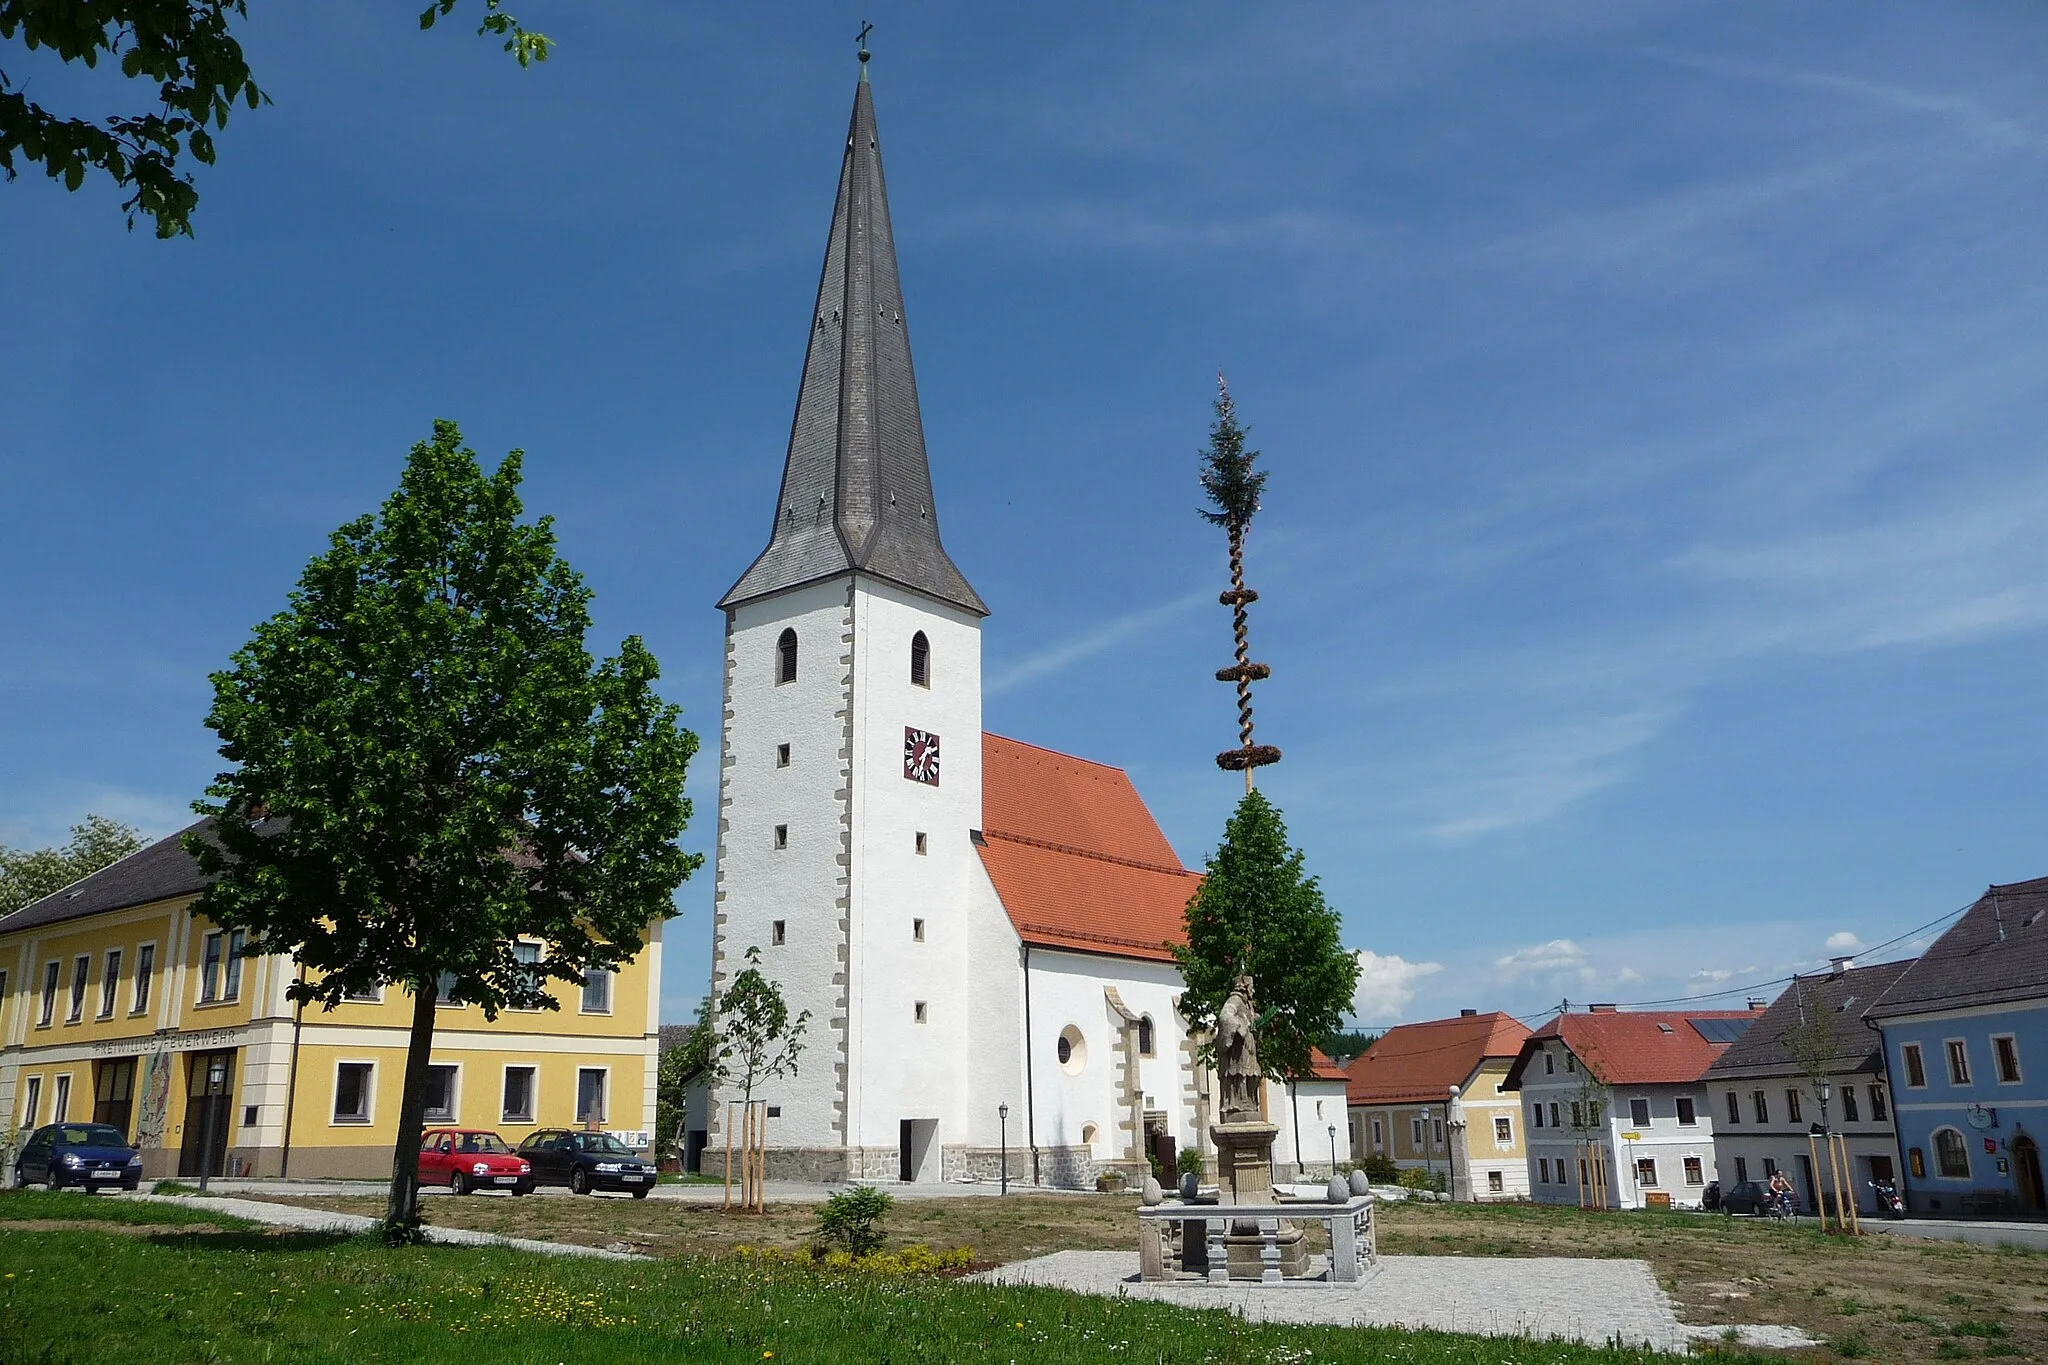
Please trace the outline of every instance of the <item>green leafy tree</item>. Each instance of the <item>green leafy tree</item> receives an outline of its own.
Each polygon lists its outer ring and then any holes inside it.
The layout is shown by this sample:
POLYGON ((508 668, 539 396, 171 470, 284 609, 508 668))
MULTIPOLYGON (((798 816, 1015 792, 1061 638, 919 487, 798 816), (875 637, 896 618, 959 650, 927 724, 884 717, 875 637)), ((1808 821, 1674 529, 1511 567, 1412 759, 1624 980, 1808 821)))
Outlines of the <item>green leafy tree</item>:
POLYGON ((797 1060, 803 1048, 803 1037, 810 1015, 806 1009, 792 1019, 778 985, 759 971, 760 955, 758 947, 749 947, 744 954, 746 965, 716 1002, 717 1038, 710 1055, 709 1073, 718 1081, 736 1080, 744 1102, 751 1102, 757 1087, 769 1080, 797 1074, 797 1060))
POLYGON ((1260 791, 1247 792, 1228 823, 1221 844, 1207 862, 1205 880, 1186 908, 1185 942, 1173 948, 1185 985, 1180 1008, 1192 1028, 1213 1032, 1216 1018, 1239 975, 1250 976, 1258 1021, 1255 1029, 1260 1066, 1271 1080, 1308 1073, 1313 1045, 1338 1027, 1354 996, 1357 958, 1342 946, 1340 917, 1326 905, 1316 878, 1305 875, 1303 854, 1290 846, 1280 813, 1260 791))
MULTIPOLYGON (((237 101, 254 110, 270 98, 257 84, 233 28, 247 16, 246 0, 0 0, 0 41, 20 41, 29 51, 46 50, 62 61, 97 68, 103 58, 116 65, 124 78, 153 83, 155 97, 143 112, 110 116, 100 121, 54 113, 33 100, 0 69, 0 169, 10 181, 18 176, 17 162, 40 166, 74 192, 97 171, 131 196, 122 203, 132 230, 138 215, 152 219, 158 238, 189 234, 199 195, 190 174, 180 174, 181 158, 212 165, 216 155, 212 132, 224 128, 237 101)), ((486 0, 479 32, 499 36, 522 67, 546 60, 552 42, 542 34, 529 32, 494 0, 486 0)), ((423 30, 454 10, 461 0, 434 0, 419 18, 423 30)))
POLYGON ((0 914, 5 914, 48 895, 143 848, 144 841, 136 829, 98 814, 90 814, 72 828, 66 845, 32 850, 0 847, 0 914))
POLYGON ((230 764, 195 807, 214 818, 212 837, 187 836, 186 846, 215 881, 193 908, 217 924, 248 930, 250 953, 288 952, 306 969, 288 990, 292 999, 323 1008, 391 982, 412 994, 413 1010, 387 1215, 387 1236, 403 1241, 417 1229, 418 1151, 439 985, 492 1019, 503 1008, 560 1008, 548 987, 614 968, 640 952, 648 923, 673 914, 672 892, 702 861, 675 844, 689 817, 683 778, 697 742, 654 690, 658 666, 636 637, 600 664, 584 648, 590 591, 558 554, 550 521, 522 522, 520 451, 486 474, 452 422, 436 421, 432 440, 414 446, 397 490, 377 514, 346 524, 305 570, 285 610, 262 624, 214 682, 209 721, 230 764), (537 965, 516 956, 519 938, 543 944, 537 965))

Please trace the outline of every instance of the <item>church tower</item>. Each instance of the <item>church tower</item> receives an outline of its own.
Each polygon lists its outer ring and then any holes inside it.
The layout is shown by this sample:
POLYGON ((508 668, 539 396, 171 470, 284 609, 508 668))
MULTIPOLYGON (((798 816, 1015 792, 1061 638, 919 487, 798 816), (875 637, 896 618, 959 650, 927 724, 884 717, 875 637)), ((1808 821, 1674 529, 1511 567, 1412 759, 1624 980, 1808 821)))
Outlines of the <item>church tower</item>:
MULTIPOLYGON (((966 1121, 970 992, 966 914, 982 800, 980 623, 988 610, 940 543, 864 51, 773 527, 767 546, 719 603, 727 618, 715 893, 713 993, 724 991, 752 947, 792 1009, 810 1013, 797 1075, 756 1090, 771 1106, 767 1129, 770 1174, 799 1178, 939 1179, 943 1145, 956 1142, 966 1121)), ((720 1146, 730 1088, 713 1096, 712 1146, 720 1146)))

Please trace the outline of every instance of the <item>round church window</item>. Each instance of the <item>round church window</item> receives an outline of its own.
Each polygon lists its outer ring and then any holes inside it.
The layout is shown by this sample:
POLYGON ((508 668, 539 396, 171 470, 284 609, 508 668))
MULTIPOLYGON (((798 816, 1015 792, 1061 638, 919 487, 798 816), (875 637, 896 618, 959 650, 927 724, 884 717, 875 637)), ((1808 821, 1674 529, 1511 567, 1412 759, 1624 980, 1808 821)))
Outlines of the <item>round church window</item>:
POLYGON ((1056 1054, 1061 1067, 1069 1074, 1080 1074, 1085 1067, 1086 1053, 1085 1043, 1078 1029, 1070 1025, 1061 1032, 1056 1044, 1056 1054))

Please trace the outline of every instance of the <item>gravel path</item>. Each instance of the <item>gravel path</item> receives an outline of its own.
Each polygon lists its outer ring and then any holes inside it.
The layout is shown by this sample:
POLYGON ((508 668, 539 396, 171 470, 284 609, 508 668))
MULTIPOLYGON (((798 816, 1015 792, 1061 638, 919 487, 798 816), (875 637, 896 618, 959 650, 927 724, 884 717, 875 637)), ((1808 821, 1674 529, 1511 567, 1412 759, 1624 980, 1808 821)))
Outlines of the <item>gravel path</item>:
MULTIPOLYGON (((1194 1307, 1229 1308, 1258 1321, 1393 1326, 1487 1335, 1567 1339, 1598 1345, 1614 1341, 1683 1354, 1696 1341, 1721 1340, 1724 1329, 1681 1325, 1647 1263, 1635 1260, 1382 1256, 1378 1272, 1358 1286, 1296 1285, 1269 1287, 1245 1284, 1213 1288, 1197 1284, 1146 1284, 1136 1280, 1136 1256, 1128 1252, 1068 1251, 1001 1267, 976 1277, 991 1283, 1044 1285, 1087 1294, 1152 1299, 1194 1307)), ((1792 1348, 1816 1343, 1793 1328, 1754 1326, 1735 1329, 1744 1345, 1792 1348)))
MULTIPOLYGON (((157 1203, 220 1213, 268 1226, 308 1231, 356 1234, 378 1226, 378 1220, 369 1217, 266 1201, 226 1197, 129 1194, 118 1197, 132 1201, 157 1203)), ((429 1241, 441 1244, 475 1246, 501 1246, 542 1254, 618 1260, 649 1259, 636 1254, 458 1229, 429 1226, 423 1229, 429 1241)))

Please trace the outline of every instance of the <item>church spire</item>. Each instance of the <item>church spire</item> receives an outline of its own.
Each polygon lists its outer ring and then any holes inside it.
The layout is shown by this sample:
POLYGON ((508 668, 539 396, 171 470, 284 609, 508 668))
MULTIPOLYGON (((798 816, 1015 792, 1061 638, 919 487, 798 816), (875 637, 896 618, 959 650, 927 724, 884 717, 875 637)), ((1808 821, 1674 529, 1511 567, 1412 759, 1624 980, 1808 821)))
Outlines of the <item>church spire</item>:
POLYGON ((863 45, 861 68, 770 544, 718 604, 725 609, 790 587, 858 570, 984 615, 988 610, 941 545, 931 486, 863 45))

